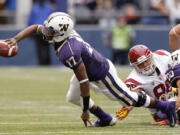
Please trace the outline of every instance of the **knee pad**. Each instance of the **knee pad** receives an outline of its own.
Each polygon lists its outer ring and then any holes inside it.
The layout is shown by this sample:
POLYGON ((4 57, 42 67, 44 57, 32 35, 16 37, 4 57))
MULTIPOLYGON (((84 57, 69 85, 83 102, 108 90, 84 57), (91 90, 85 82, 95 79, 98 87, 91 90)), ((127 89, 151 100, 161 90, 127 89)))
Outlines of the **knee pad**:
POLYGON ((76 97, 71 94, 68 93, 66 97, 66 101, 72 103, 76 105, 81 106, 80 101, 80 97, 76 97))
POLYGON ((138 95, 138 100, 139 101, 135 102, 134 106, 136 107, 140 107, 144 105, 146 101, 146 95, 144 91, 139 92, 137 93, 138 95))
POLYGON ((70 95, 68 93, 66 96, 66 101, 68 102, 72 102, 72 99, 70 95))
POLYGON ((94 105, 94 101, 90 98, 89 104, 89 108, 92 108, 94 105))

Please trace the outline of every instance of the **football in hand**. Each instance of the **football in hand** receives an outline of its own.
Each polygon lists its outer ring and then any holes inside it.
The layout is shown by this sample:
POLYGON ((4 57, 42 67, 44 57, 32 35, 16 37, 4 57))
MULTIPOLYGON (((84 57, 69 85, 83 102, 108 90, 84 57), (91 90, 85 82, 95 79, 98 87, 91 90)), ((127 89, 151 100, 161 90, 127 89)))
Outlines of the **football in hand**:
POLYGON ((17 44, 13 46, 9 46, 4 40, 0 40, 0 56, 7 57, 12 57, 16 55, 18 51, 18 47, 17 44))

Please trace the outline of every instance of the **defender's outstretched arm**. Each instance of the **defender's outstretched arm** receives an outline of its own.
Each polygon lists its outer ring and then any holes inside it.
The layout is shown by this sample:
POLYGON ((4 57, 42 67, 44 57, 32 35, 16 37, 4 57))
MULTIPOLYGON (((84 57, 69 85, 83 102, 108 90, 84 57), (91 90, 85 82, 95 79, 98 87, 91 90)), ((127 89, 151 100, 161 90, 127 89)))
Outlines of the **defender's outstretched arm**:
POLYGON ((170 30, 169 35, 169 43, 171 51, 173 52, 179 49, 180 49, 180 24, 178 25, 177 25, 170 30))

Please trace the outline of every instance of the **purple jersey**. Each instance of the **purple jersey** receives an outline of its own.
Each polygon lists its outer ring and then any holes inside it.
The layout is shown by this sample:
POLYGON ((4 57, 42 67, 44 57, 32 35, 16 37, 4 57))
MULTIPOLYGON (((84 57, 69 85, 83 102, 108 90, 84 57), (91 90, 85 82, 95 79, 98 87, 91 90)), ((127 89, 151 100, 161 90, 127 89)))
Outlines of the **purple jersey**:
POLYGON ((73 36, 68 39, 65 42, 60 48, 57 55, 58 55, 59 60, 66 66, 74 70, 75 69, 82 63, 84 63, 88 77, 90 81, 96 81, 105 78, 107 71, 108 73, 109 68, 109 64, 107 60, 98 52, 90 46, 87 42, 83 41, 83 39, 78 36, 73 36))
POLYGON ((174 67, 170 67, 166 72, 166 74, 167 78, 170 83, 172 87, 177 88, 176 82, 180 79, 180 64, 175 65, 174 67))

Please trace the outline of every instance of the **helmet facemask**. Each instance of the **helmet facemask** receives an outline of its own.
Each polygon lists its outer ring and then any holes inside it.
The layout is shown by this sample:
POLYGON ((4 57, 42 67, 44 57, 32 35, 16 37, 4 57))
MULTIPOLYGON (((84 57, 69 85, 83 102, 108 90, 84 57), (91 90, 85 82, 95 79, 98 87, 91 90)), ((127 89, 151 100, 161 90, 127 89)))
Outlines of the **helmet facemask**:
POLYGON ((44 26, 42 30, 43 35, 45 40, 49 42, 53 42, 53 38, 61 35, 60 34, 57 30, 52 29, 54 28, 52 27, 48 27, 44 26))
POLYGON ((137 70, 135 71, 139 72, 141 74, 149 76, 153 74, 155 71, 155 66, 156 68, 152 53, 151 53, 147 56, 144 55, 140 57, 136 60, 138 61, 130 64, 137 70), (145 62, 146 62, 149 64, 143 68, 139 68, 141 67, 139 66, 145 62))

